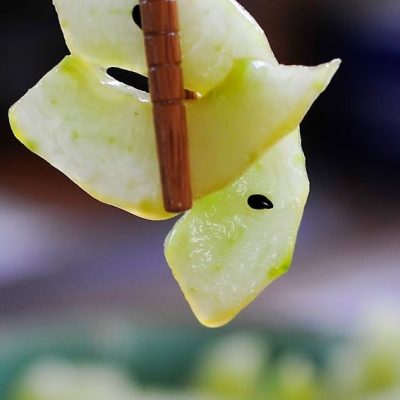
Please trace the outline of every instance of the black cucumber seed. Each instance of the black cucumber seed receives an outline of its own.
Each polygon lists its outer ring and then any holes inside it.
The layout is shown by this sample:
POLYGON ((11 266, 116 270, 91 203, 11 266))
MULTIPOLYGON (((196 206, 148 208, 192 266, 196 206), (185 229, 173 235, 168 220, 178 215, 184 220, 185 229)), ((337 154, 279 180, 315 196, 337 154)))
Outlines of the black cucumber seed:
POLYGON ((254 194, 249 197, 247 202, 248 202, 249 207, 256 210, 273 209, 274 207, 273 203, 266 196, 259 194, 254 194))
POLYGON ((142 29, 142 23, 140 10, 140 6, 138 5, 137 5, 133 7, 132 14, 133 19, 137 26, 142 29))
POLYGON ((118 81, 127 85, 146 92, 149 92, 148 78, 134 72, 119 68, 115 67, 111 67, 107 69, 107 74, 118 81))

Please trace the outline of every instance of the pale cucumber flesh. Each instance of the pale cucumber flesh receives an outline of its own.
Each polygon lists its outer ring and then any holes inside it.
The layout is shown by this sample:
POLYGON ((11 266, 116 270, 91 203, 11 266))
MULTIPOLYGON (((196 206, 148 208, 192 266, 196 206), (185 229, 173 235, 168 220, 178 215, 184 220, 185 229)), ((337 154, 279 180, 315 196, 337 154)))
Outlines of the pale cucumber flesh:
MULTIPOLYGON (((180 34, 182 51, 184 78, 186 87, 204 95, 225 79, 237 59, 253 59, 277 64, 264 33, 254 20, 235 0, 177 0, 180 20, 180 34)), ((138 0, 54 0, 64 34, 69 48, 73 54, 79 55, 89 62, 104 67, 119 67, 147 75, 147 69, 144 51, 143 34, 132 18, 133 7, 138 4, 138 0)))
MULTIPOLYGON (((10 110, 11 125, 16 135, 24 144, 63 172, 95 198, 149 219, 165 219, 173 216, 164 211, 162 199, 151 107, 148 94, 126 86, 109 77, 101 68, 93 66, 74 56, 69 56, 49 73, 10 110)), ((263 151, 297 126, 312 103, 329 82, 338 65, 336 61, 315 68, 275 66, 258 61, 240 60, 235 66, 224 82, 199 100, 187 103, 193 193, 196 200, 227 185, 240 175, 263 151)))
POLYGON ((226 324, 242 309, 258 296, 265 287, 288 270, 293 254, 298 230, 309 191, 309 185, 305 165, 305 159, 301 148, 299 132, 294 132, 279 142, 272 148, 241 177, 230 186, 201 200, 178 222, 166 241, 165 254, 172 271, 197 318, 206 326, 217 327, 226 324), (247 201, 252 194, 262 194, 272 201, 274 208, 270 210, 254 210, 248 206, 247 201))

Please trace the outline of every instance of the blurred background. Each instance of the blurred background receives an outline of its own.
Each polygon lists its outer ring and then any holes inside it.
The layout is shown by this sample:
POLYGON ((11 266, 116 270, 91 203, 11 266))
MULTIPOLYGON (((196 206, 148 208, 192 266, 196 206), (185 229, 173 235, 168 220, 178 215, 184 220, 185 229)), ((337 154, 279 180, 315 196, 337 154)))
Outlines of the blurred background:
POLYGON ((15 2, 8 0, 0 4, 0 277, 0 397, 9 400, 125 399, 167 399, 161 387, 169 387, 171 398, 200 399, 240 398, 289 400, 336 399, 400 399, 400 207, 400 2, 396 0, 270 0, 240 0, 263 27, 280 63, 314 65, 340 56, 344 63, 328 90, 322 95, 303 122, 302 135, 312 187, 291 272, 276 282, 227 328, 212 332, 197 325, 163 258, 163 241, 174 221, 158 223, 147 222, 96 202, 43 160, 27 151, 13 136, 7 119, 7 109, 68 53, 50 0, 15 2))

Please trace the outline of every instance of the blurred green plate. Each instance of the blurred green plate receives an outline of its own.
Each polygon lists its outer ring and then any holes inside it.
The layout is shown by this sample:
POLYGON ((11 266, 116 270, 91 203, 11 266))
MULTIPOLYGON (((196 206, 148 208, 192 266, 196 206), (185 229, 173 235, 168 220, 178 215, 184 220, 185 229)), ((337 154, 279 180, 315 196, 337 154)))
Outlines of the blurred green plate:
POLYGON ((8 333, 0 336, 0 398, 5 400, 10 386, 31 365, 41 359, 58 358, 66 360, 105 364, 119 367, 131 374, 144 386, 172 387, 177 388, 187 384, 197 358, 211 344, 217 340, 233 333, 242 332, 251 333, 266 342, 274 358, 283 352, 299 352, 322 364, 327 350, 336 340, 319 335, 302 332, 290 332, 268 331, 261 329, 236 330, 232 328, 213 330, 206 329, 161 327, 157 328, 141 328, 130 322, 112 319, 102 319, 92 322, 35 323, 35 328, 27 328, 23 327, 10 329, 8 333))

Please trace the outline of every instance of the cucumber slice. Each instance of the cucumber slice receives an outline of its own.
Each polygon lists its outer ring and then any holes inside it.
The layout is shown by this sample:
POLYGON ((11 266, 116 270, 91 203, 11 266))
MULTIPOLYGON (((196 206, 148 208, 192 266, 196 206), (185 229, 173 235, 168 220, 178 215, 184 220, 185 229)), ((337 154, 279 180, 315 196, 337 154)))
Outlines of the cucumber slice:
POLYGON ((305 167, 305 159, 301 148, 299 132, 297 131, 284 138, 271 149, 241 177, 230 186, 199 201, 195 205, 175 226, 166 241, 165 254, 173 273, 190 305, 200 322, 209 327, 219 327, 229 322, 239 312, 260 294, 265 287, 288 270, 292 259, 297 233, 309 191, 309 184, 305 167), (265 195, 273 204, 273 209, 255 210, 248 206, 249 197, 256 194, 265 195))
MULTIPOLYGON (((277 64, 264 33, 254 20, 235 0, 178 0, 181 32, 180 30, 185 84, 187 88, 204 95, 225 79, 237 59, 243 58, 259 60, 277 64)), ((132 18, 132 10, 138 4, 138 0, 54 0, 54 1, 68 46, 72 53, 79 55, 89 62, 107 68, 112 66, 128 69, 147 76, 147 68, 144 53, 143 34, 132 18)))
MULTIPOLYGON (((92 65, 75 56, 70 56, 43 78, 41 82, 19 101, 10 111, 11 125, 16 136, 29 148, 47 160, 94 197, 106 203, 111 204, 148 219, 165 219, 173 216, 164 211, 162 201, 151 109, 148 94, 122 84, 109 77, 101 68, 92 65)), ((223 83, 201 99, 190 103, 187 110, 190 139, 190 149, 193 191, 196 198, 200 198, 227 185, 240 175, 258 156, 261 152, 297 126, 312 103, 329 82, 338 67, 337 61, 314 68, 275 66, 258 61, 239 60, 223 83)))
MULTIPOLYGON (((264 287, 288 268, 293 252, 297 231, 308 192, 308 183, 298 133, 277 142, 296 128, 318 95, 326 88, 339 66, 339 60, 313 68, 283 66, 278 64, 260 27, 234 0, 178 0, 182 30, 181 35, 185 84, 187 88, 201 94, 201 99, 187 103, 193 193, 196 201, 194 208, 176 225, 167 242, 166 255, 177 279, 200 321, 209 326, 222 326, 259 294, 264 287), (275 204, 272 210, 251 210, 246 202, 249 196, 258 193, 265 195, 275 204), (270 150, 243 175, 244 171, 271 146, 270 150)), ((142 32, 132 19, 132 12, 139 0, 54 0, 67 43, 72 53, 51 71, 10 110, 10 122, 16 136, 29 148, 50 162, 95 198, 148 219, 166 219, 174 216, 165 212, 162 202, 151 107, 148 94, 122 84, 106 74, 107 67, 118 67, 146 74, 142 32)))

